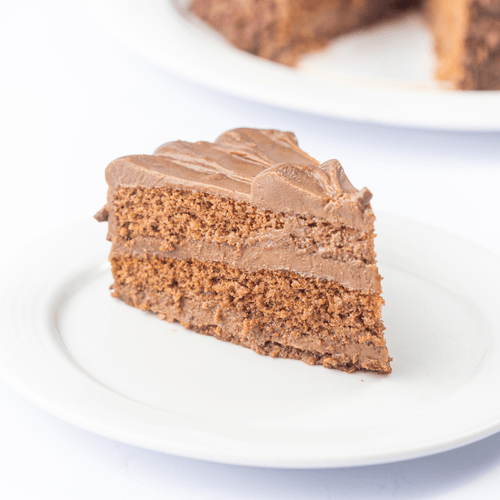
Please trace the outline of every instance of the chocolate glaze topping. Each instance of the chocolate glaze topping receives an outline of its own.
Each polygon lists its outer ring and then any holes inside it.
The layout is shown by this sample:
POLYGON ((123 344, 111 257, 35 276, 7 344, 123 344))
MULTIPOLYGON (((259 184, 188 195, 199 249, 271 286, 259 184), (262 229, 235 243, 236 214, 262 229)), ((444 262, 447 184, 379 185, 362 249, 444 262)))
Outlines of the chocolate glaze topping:
POLYGON ((111 163, 106 170, 106 178, 110 187, 108 207, 117 186, 141 186, 145 188, 163 187, 195 190, 250 203, 260 208, 302 215, 310 215, 329 220, 333 218, 340 219, 347 226, 366 231, 373 227, 374 217, 369 203, 372 195, 366 188, 360 191, 353 187, 338 161, 331 160, 321 164, 299 148, 295 135, 290 132, 241 128, 223 133, 214 143, 204 142, 189 143, 182 141, 170 142, 159 147, 153 155, 141 155, 122 157, 111 163))

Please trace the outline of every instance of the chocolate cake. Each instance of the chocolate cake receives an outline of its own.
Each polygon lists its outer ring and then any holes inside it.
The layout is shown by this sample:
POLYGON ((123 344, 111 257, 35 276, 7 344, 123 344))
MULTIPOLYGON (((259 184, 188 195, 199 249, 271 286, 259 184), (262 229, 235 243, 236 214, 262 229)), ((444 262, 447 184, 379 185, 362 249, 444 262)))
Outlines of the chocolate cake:
POLYGON ((381 286, 374 248, 374 215, 370 205, 371 193, 365 188, 358 190, 353 187, 337 159, 320 163, 300 149, 293 133, 274 130, 236 129, 224 133, 213 143, 175 141, 159 147, 153 155, 126 156, 113 161, 105 171, 109 186, 107 204, 95 217, 100 221, 108 220, 114 296, 135 307, 155 313, 159 319, 178 322, 193 331, 250 348, 260 354, 300 360, 346 371, 367 370, 383 373, 392 372, 383 332, 381 286))
POLYGON ((389 14, 400 2, 392 0, 271 0, 193 0, 192 11, 212 25, 237 47, 259 56, 287 64, 295 64, 299 56, 305 51, 320 47, 336 36, 374 21, 389 14))
POLYGON ((439 67, 436 75, 439 79, 450 80, 458 89, 477 90, 500 90, 500 0, 193 0, 191 6, 192 11, 211 25, 236 47, 261 57, 287 64, 294 65, 303 53, 322 46, 336 36, 372 23, 407 9, 424 6, 429 23, 434 34, 439 67))
POLYGON ((425 3, 427 15, 435 38, 435 44, 438 61, 437 78, 452 81, 457 87, 466 90, 500 90, 500 0, 429 0, 425 3))

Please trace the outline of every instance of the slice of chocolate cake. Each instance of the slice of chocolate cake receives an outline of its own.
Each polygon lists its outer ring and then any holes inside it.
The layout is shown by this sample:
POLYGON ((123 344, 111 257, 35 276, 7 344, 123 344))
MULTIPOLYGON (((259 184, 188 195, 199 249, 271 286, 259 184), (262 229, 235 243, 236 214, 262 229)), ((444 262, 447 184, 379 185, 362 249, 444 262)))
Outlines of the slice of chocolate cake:
POLYGON ((116 160, 105 169, 109 187, 107 204, 95 217, 100 221, 108 220, 112 247, 110 258, 114 278, 113 295, 136 307, 153 312, 161 319, 178 322, 194 331, 247 347, 273 357, 291 358, 350 372, 361 369, 390 374, 390 362, 383 334, 381 287, 374 248, 374 217, 370 204, 371 194, 365 187, 360 191, 352 186, 338 161, 331 160, 321 164, 299 148, 294 134, 272 130, 236 129, 225 133, 213 143, 176 141, 163 145, 152 155, 127 156, 116 160))

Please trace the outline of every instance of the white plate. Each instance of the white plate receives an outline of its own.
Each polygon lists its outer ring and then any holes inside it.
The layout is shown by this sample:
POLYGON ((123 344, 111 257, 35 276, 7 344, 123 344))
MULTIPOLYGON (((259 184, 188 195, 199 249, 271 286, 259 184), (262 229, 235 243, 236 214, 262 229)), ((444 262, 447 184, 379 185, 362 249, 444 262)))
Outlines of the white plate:
POLYGON ((174 5, 171 0, 87 0, 96 19, 125 46, 154 63, 195 82, 238 96, 286 108, 340 118, 403 126, 463 130, 500 130, 500 91, 480 92, 464 92, 447 90, 433 79, 434 58, 432 38, 420 16, 413 14, 344 37, 332 43, 327 49, 305 58, 297 70, 247 54, 234 48, 212 29, 186 12, 186 0, 177 0, 174 5))
POLYGON ((391 376, 362 373, 350 374, 307 365, 298 361, 257 356, 253 351, 189 332, 176 324, 170 324, 110 297, 112 279, 107 259, 106 224, 82 223, 32 247, 20 259, 5 266, 1 282, 0 375, 29 400, 59 417, 98 434, 138 446, 184 456, 236 464, 288 467, 333 467, 382 463, 432 454, 470 443, 500 430, 500 339, 498 323, 500 268, 499 258, 461 239, 411 221, 385 215, 379 217, 377 245, 387 305, 384 309, 388 347, 394 359, 391 376))

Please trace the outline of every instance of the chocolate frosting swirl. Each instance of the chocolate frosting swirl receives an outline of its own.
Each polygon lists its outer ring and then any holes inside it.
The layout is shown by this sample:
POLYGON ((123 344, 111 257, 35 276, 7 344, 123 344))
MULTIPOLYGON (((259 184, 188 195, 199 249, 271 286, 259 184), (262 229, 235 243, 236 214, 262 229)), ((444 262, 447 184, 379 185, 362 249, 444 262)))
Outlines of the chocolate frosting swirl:
POLYGON ((250 203, 263 209, 318 217, 329 220, 333 218, 339 219, 346 225, 366 232, 373 228, 374 217, 369 203, 372 195, 367 189, 358 190, 351 184, 338 160, 330 160, 322 164, 300 149, 294 133, 271 130, 240 128, 223 133, 214 143, 202 142, 191 143, 182 141, 169 142, 159 147, 153 155, 138 155, 119 158, 107 166, 106 177, 110 188, 110 197, 118 186, 141 186, 147 188, 168 187, 201 191, 250 203))

